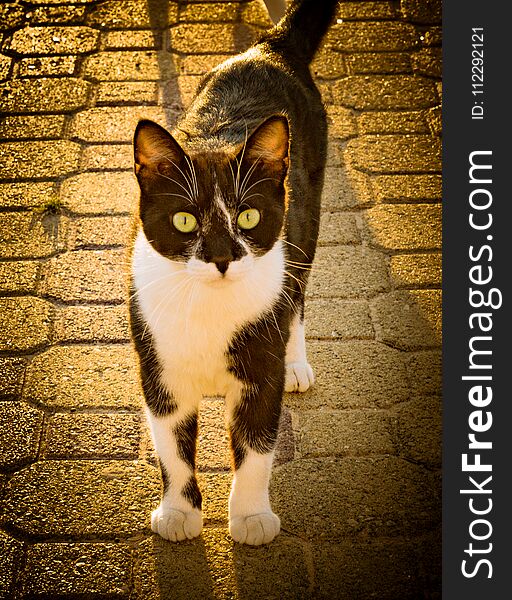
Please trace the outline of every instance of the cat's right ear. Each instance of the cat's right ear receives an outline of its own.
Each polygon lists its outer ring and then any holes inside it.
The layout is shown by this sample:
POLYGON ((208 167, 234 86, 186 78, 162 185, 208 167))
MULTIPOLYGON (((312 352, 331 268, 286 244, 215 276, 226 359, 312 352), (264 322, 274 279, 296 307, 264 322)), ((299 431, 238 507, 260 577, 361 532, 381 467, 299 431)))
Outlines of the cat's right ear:
POLYGON ((134 136, 134 148, 135 172, 138 176, 144 173, 159 172, 162 166, 180 165, 184 157, 184 153, 176 140, 164 128, 150 120, 141 120, 137 125, 134 136))

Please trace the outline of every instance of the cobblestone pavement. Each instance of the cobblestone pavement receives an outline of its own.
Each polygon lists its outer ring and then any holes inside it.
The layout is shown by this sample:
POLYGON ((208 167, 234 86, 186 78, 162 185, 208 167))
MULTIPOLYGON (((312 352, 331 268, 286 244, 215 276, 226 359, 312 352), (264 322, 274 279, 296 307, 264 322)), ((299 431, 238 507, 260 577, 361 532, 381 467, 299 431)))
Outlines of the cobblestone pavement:
POLYGON ((125 246, 130 234, 130 212, 138 198, 131 165, 131 138, 136 122, 144 116, 170 127, 191 96, 201 74, 231 54, 244 49, 269 22, 258 2, 135 0, 14 0, 0 4, 0 94, 4 115, 0 124, 0 367, 1 421, 0 486, 2 502, 0 541, 0 598, 264 599, 305 598, 397 600, 440 597, 440 286, 441 282, 440 75, 440 0, 341 1, 338 18, 313 66, 331 119, 330 146, 319 249, 307 299, 308 345, 318 384, 305 395, 287 395, 271 490, 273 505, 282 518, 283 532, 270 546, 254 548, 235 545, 227 534, 227 499, 230 476, 221 400, 205 400, 201 418, 199 477, 205 500, 205 531, 199 540, 173 545, 150 534, 148 517, 159 496, 159 474, 140 410, 141 397, 127 324, 125 246))

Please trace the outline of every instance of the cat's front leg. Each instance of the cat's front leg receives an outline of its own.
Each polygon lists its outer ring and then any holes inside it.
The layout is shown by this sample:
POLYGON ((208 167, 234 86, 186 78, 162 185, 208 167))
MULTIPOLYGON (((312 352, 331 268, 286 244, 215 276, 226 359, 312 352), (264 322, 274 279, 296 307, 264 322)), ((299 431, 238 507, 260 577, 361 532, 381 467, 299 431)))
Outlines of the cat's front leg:
POLYGON ((226 398, 227 402, 230 438, 234 465, 234 476, 229 501, 229 531, 235 541, 252 545, 258 545, 271 542, 280 532, 280 518, 272 512, 269 497, 269 484, 279 420, 282 386, 273 387, 270 381, 260 385, 244 386, 240 393, 226 398))
POLYGON ((286 369, 285 392, 305 392, 314 384, 314 375, 313 370, 307 359, 305 338, 304 321, 299 310, 293 317, 290 327, 290 336, 287 344, 286 357, 286 369))
POLYGON ((180 409, 179 406, 170 414, 159 416, 148 410, 148 418, 155 447, 161 466, 163 485, 163 494, 159 507, 151 514, 151 529, 162 537, 171 541, 179 541, 196 537, 202 532, 202 499, 195 475, 195 458, 198 421, 197 407, 188 410, 180 409))

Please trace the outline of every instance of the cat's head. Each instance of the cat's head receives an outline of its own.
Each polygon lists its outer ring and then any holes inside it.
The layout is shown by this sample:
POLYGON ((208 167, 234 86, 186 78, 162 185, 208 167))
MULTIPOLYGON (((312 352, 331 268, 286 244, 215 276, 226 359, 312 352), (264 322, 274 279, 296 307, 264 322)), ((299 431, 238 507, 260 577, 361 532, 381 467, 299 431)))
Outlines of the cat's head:
POLYGON ((141 121, 137 127, 134 140, 135 160, 135 171, 141 190, 139 215, 145 235, 155 250, 171 260, 181 262, 190 273, 205 282, 225 282, 242 278, 251 270, 257 260, 271 250, 281 234, 286 212, 285 180, 288 168, 289 132, 287 120, 282 116, 274 116, 263 122, 235 152, 196 152, 187 154, 173 136, 157 124, 150 121, 141 121))

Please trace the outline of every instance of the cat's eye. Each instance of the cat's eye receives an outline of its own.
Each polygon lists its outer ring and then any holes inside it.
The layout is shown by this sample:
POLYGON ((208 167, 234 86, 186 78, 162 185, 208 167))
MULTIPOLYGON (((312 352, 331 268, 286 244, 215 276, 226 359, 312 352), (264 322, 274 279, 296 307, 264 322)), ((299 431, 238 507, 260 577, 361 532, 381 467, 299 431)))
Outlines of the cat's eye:
POLYGON ((242 211, 238 216, 237 223, 240 228, 245 230, 249 230, 255 228, 258 224, 260 220, 260 213, 256 208, 252 208, 242 211))
POLYGON ((197 220, 194 215, 186 212, 179 212, 174 214, 172 218, 172 222, 175 228, 179 231, 183 233, 190 233, 195 231, 198 229, 197 220))

